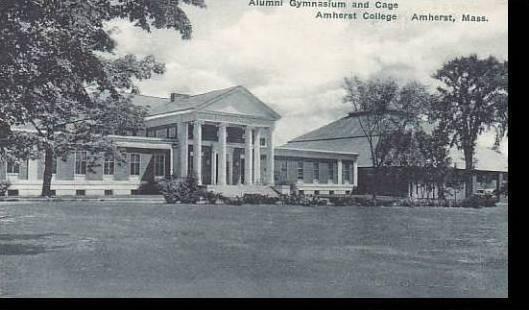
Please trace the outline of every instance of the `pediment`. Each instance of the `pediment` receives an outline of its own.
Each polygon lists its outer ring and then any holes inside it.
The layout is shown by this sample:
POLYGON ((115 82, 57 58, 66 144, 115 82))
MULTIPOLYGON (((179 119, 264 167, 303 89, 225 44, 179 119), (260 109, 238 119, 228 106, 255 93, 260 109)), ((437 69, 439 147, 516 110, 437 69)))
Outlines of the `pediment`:
POLYGON ((210 102, 199 108, 199 110, 227 114, 261 118, 272 120, 277 120, 281 117, 274 111, 247 90, 241 87, 237 87, 231 91, 219 97, 212 102, 210 102))

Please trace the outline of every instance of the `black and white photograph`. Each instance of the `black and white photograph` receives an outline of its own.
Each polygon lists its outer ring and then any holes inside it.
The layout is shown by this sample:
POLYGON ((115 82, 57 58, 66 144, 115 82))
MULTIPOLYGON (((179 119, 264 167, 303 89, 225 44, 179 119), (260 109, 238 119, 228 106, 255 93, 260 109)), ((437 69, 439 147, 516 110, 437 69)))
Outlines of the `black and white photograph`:
POLYGON ((249 0, 0 0, 0 299, 35 298, 399 298, 509 298, 509 171, 508 162, 509 108, 508 0, 265 1, 249 0))

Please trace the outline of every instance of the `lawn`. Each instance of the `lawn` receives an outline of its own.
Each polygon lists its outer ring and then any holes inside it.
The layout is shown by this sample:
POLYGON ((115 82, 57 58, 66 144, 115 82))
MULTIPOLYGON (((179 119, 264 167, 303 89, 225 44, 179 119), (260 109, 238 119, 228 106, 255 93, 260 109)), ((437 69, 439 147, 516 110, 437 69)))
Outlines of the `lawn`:
POLYGON ((0 202, 0 297, 507 297, 507 206, 484 209, 348 207, 245 206, 169 205, 158 203, 90 202, 46 202, 40 203, 0 202))

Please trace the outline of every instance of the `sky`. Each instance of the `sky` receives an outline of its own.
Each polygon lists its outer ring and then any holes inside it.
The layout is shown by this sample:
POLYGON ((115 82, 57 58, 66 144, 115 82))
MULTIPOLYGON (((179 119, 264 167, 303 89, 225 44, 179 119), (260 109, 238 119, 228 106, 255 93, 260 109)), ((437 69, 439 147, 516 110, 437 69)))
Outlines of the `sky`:
MULTIPOLYGON (((282 115, 275 132, 276 143, 280 145, 295 137, 345 116, 352 108, 343 101, 343 78, 355 76, 365 79, 375 77, 392 78, 402 83, 412 80, 418 81, 433 89, 436 85, 431 75, 450 59, 475 53, 480 57, 494 56, 501 60, 507 60, 507 0, 392 0, 400 6, 394 11, 400 18, 394 23, 360 20, 323 20, 314 18, 318 10, 329 12, 333 9, 291 8, 286 0, 283 7, 250 7, 247 0, 206 0, 207 9, 182 5, 193 25, 192 40, 181 40, 178 32, 167 30, 156 30, 146 33, 123 21, 112 22, 118 54, 132 53, 140 56, 153 55, 166 65, 166 73, 138 83, 142 94, 166 97, 172 92, 197 94, 242 84, 264 102, 282 115), (421 14, 453 14, 458 18, 463 13, 488 16, 489 22, 482 23, 410 22, 413 12, 421 14)), ((494 140, 493 134, 485 134, 477 143, 490 147, 494 140)), ((507 138, 502 143, 501 150, 507 154, 507 138)))

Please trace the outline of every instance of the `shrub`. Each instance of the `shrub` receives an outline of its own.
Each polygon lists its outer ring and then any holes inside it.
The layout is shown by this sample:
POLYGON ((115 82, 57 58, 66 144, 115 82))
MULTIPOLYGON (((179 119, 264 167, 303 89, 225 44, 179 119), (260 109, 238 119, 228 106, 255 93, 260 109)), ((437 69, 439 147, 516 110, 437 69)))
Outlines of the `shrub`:
POLYGON ((459 204, 460 207, 469 208, 494 207, 495 206, 497 201, 496 200, 492 195, 473 195, 461 201, 459 204))
POLYGON ((232 198, 228 197, 224 198, 224 203, 230 205, 242 205, 243 203, 243 199, 237 196, 234 198, 232 198))
POLYGON ((405 198, 407 199, 401 199, 398 203, 399 206, 408 207, 413 207, 414 205, 414 201, 409 198, 405 198))
POLYGON ((224 201, 227 199, 221 194, 210 191, 206 193, 206 197, 205 197, 210 204, 216 204, 218 200, 219 201, 224 201))
POLYGON ((450 201, 449 201, 445 199, 415 199, 415 200, 408 198, 404 199, 402 199, 394 203, 394 205, 398 206, 413 207, 450 207, 451 205, 450 201))
POLYGON ((357 205, 357 204, 354 198, 352 197, 331 197, 329 200, 333 205, 338 206, 350 206, 357 205))
POLYGON ((178 200, 179 202, 178 189, 182 181, 179 179, 173 178, 169 178, 171 179, 163 179, 157 182, 157 186, 160 192, 163 196, 167 203, 176 203, 178 200))
POLYGON ((12 184, 8 181, 0 181, 0 196, 5 196, 5 193, 6 195, 8 189, 11 185, 12 184))
POLYGON ((320 206, 327 205, 328 201, 325 199, 323 199, 318 196, 309 196, 293 194, 291 195, 283 195, 278 199, 279 198, 274 198, 270 201, 275 201, 276 205, 279 201, 284 205, 290 205, 313 206, 320 206))
POLYGON ((243 198, 242 199, 245 204, 275 204, 278 200, 279 202, 279 198, 274 197, 270 197, 266 195, 256 194, 244 194, 243 198))
POLYGON ((281 196, 281 199, 285 205, 302 205, 305 203, 306 199, 303 195, 291 194, 293 195, 285 195, 281 196))
POLYGON ((174 177, 167 179, 160 180, 157 184, 160 191, 167 203, 176 203, 178 200, 182 203, 195 203, 199 201, 203 198, 207 198, 207 194, 204 189, 204 187, 199 186, 196 178, 192 173, 183 180, 174 177))

